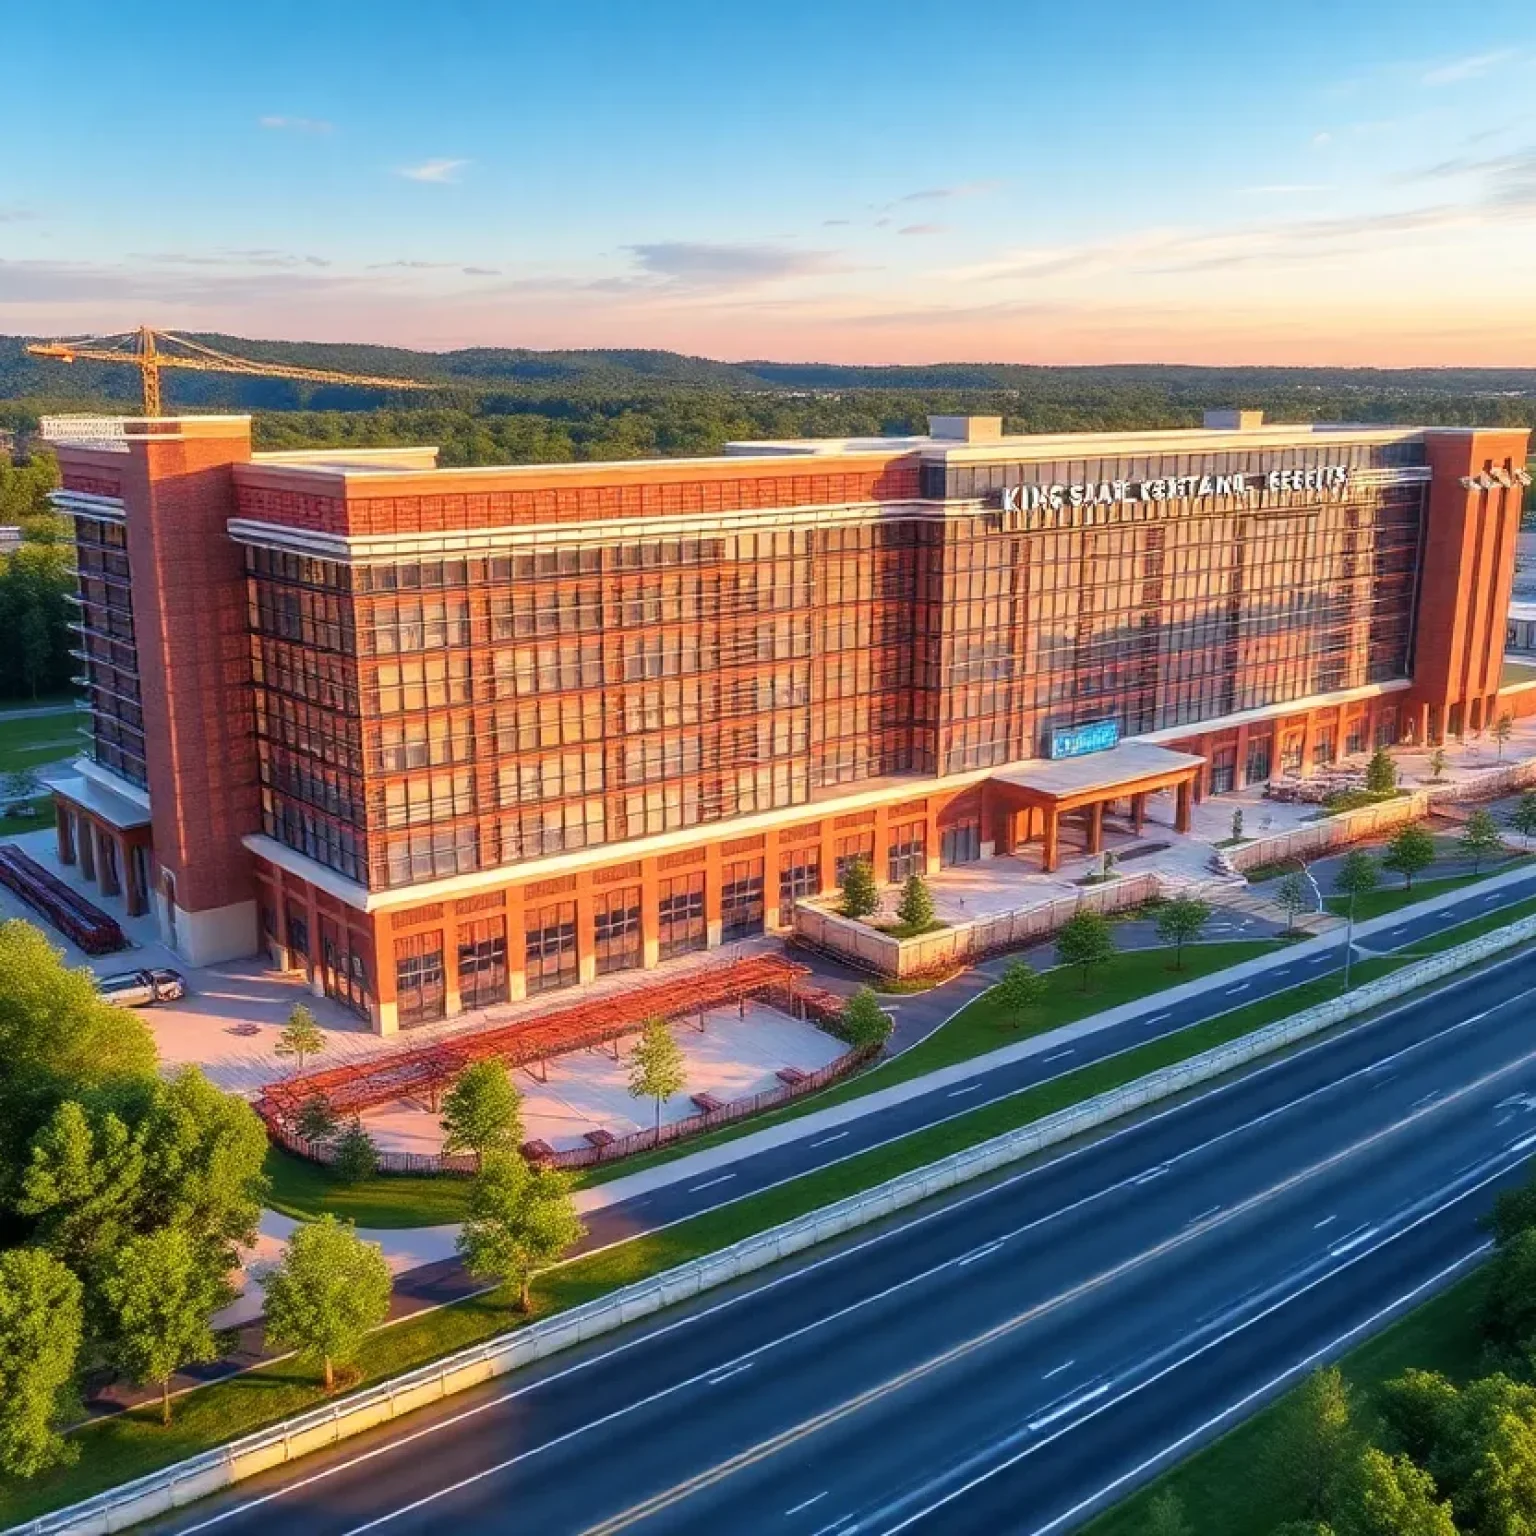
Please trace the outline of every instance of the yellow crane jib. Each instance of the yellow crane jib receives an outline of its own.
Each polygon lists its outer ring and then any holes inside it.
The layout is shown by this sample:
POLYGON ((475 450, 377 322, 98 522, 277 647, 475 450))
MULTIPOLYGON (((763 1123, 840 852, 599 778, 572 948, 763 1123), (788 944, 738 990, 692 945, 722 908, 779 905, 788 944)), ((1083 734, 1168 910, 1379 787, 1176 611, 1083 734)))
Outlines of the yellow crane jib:
POLYGON ((365 375, 275 363, 263 363, 226 354, 182 336, 144 326, 126 333, 27 344, 26 353, 70 363, 81 360, 130 365, 139 368, 142 383, 143 413, 148 418, 162 415, 161 370, 168 369, 225 373, 302 381, 413 390, 431 389, 436 386, 426 381, 365 375))

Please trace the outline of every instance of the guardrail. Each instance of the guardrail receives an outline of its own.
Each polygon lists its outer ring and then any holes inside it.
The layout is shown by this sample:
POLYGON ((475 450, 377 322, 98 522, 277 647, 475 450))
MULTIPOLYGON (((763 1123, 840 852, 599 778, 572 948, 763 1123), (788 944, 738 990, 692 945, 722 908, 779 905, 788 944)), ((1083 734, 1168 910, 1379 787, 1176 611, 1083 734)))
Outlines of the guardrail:
POLYGON ((1526 918, 1357 989, 1351 993, 1080 1103, 688 1263, 282 1423, 12 1529, 11 1536, 96 1536, 151 1519, 251 1477, 720 1286, 1133 1112, 1227 1073, 1439 979, 1536 938, 1536 918, 1526 918))

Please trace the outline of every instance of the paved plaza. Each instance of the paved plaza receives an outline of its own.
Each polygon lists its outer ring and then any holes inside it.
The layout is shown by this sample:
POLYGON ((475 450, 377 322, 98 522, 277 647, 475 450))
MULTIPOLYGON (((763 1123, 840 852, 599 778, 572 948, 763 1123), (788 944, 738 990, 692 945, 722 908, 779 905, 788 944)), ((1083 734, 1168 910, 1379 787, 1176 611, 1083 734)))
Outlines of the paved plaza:
MULTIPOLYGON (((700 1113, 691 1096, 708 1093, 724 1104, 783 1086, 776 1071, 789 1066, 809 1073, 836 1061, 849 1047, 812 1023, 797 1020, 765 1005, 749 1002, 741 1015, 734 1006, 708 1012, 702 1033, 691 1020, 673 1022, 672 1032, 686 1059, 686 1088, 662 1105, 662 1121, 673 1122, 700 1113)), ((638 1033, 617 1040, 617 1060, 612 1046, 596 1047, 563 1055, 517 1073, 525 1135, 561 1150, 585 1145, 585 1132, 600 1129, 619 1138, 654 1124, 654 1101, 634 1099, 628 1092, 629 1056, 638 1037, 638 1033)), ((381 1148, 400 1152, 437 1153, 442 1145, 439 1118, 421 1101, 407 1100, 366 1113, 365 1124, 381 1148)))

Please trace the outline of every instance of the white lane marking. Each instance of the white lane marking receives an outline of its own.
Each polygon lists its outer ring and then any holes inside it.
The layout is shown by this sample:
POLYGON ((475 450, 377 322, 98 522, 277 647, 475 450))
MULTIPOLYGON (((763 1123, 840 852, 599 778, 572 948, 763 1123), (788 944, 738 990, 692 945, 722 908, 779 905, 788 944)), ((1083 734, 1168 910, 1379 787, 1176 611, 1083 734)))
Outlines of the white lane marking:
POLYGON ((1075 1048, 1067 1048, 1041 1058, 1043 1064, 1048 1064, 1055 1061, 1064 1059, 1075 1054, 1075 1048))
POLYGON ((833 1143, 845 1138, 852 1133, 848 1130, 844 1130, 808 1144, 810 1149, 816 1149, 833 1143))
POLYGON ((726 1173, 708 1181, 688 1188, 686 1192, 693 1193, 702 1191, 728 1181, 736 1177, 735 1173, 726 1173))
POLYGON ((1343 1347, 1423 1295, 1429 1293, 1492 1248, 1487 1241, 1390 1302, 1369 1317, 1333 1339, 1295 1365, 1273 1377, 1125 1473, 1112 1480, 1068 1510, 1032 1532, 1029 1536, 1044 1536, 1081 1515, 1113 1493, 1172 1460, 1180 1452, 1205 1438, 1217 1427, 1247 1409, 1250 1405, 1260 1403, 1282 1386, 1300 1377, 1315 1364, 1334 1357, 1343 1347))
POLYGON ((1226 990, 1224 995, 1229 996, 1233 996, 1238 995, 1249 990, 1251 983, 1244 983, 1240 985, 1226 990))
POLYGON ((1434 1089, 1413 1102, 1410 1108, 1416 1109, 1425 1105, 1440 1097, 1441 1089, 1434 1089))
POLYGON ((1390 939, 1396 939, 1402 936, 1408 932, 1408 927, 1399 927, 1389 932, 1386 937, 1390 939))
POLYGON ((1331 1224, 1337 1219, 1337 1212, 1324 1218, 1315 1224, 1314 1230, 1318 1230, 1331 1224))
POLYGON ((1208 1220, 1222 1211, 1223 1207, 1219 1204, 1191 1218, 1186 1222, 1185 1226, 1193 1226, 1208 1220))
POLYGON ((744 1361, 714 1376, 708 1378, 708 1385, 716 1386, 744 1372, 749 1371, 754 1367, 755 1361, 744 1361))
POLYGON ((1042 1380, 1050 1380, 1068 1370, 1075 1364, 1075 1360, 1069 1360, 1042 1375, 1042 1380))
MULTIPOLYGON (((1484 1179, 1387 1236, 1372 1249, 1358 1251, 1335 1268, 1321 1273, 1305 1285, 1162 1368, 1091 1411, 1083 1419, 1029 1445, 883 1531, 883 1536, 893 1536, 927 1517, 1104 1412, 1134 1396, 1190 1362, 1206 1354, 1367 1257, 1474 1194, 1511 1170, 1502 1164, 1484 1179)), ((1485 1241, 1431 1278, 1408 1291, 1338 1337, 1146 1461, 1032 1532, 1030 1536, 1043 1536, 1069 1522, 1117 1488, 1138 1477, 1214 1427, 1330 1355, 1341 1346, 1491 1249, 1492 1243, 1485 1241)))
POLYGON ((1366 1242, 1380 1230, 1377 1225, 1366 1225, 1330 1246, 1328 1252, 1330 1257, 1337 1257, 1358 1247, 1366 1242))
POLYGON ((1154 1024, 1166 1021, 1173 1016, 1170 1012, 1163 1012, 1146 1018, 1141 1021, 1147 1024, 1154 1024))
MULTIPOLYGON (((666 1335, 699 1324, 720 1313, 885 1242, 1051 1170, 1059 1169, 1087 1153, 1214 1100, 1267 1074, 1292 1066, 1309 1055, 1331 1049, 1338 1037, 1317 1041, 1290 1055, 1270 1061, 1253 1072, 1113 1132, 1091 1145, 1075 1149, 919 1215, 838 1251, 637 1335, 531 1382, 527 1382, 421 1428, 396 1437, 222 1511, 180 1531, 180 1536, 191 1536, 386 1455, 522 1397, 540 1387, 582 1373, 666 1335)), ((750 1352, 762 1354, 944 1272, 953 1261, 944 1260, 928 1269, 801 1327, 750 1352)), ((1189 1156, 1210 1149, 1375 1069, 1373 1065, 1332 1080, 1248 1121, 1222 1132, 1180 1155, 1189 1156)), ((514 1462, 535 1455, 697 1384, 711 1373, 706 1371, 646 1396, 513 1458, 514 1462)), ((1099 1189, 1028 1223, 1006 1235, 1015 1237, 1073 1212, 1126 1187, 1126 1180, 1099 1189)), ((1358 1028, 1366 1032, 1454 990, 1462 984, 1454 981, 1384 1012, 1358 1028)), ((1456 1033, 1467 1025, 1464 1019, 1413 1042, 1381 1060, 1392 1061, 1456 1033)), ((1529 959, 1519 953, 1497 962, 1479 973, 1485 978, 1529 959)), ((1487 1011, 1496 1012, 1530 996, 1536 988, 1527 988, 1487 1011)), ((422 1504, 453 1492, 455 1488, 445 1488, 417 1502, 422 1504)), ((1202 1221, 1222 1209, 1219 1205, 1195 1220, 1202 1221)), ((795 1174, 777 1183, 786 1185, 801 1176, 795 1174)), ((408 1513, 418 1505, 412 1504, 394 1513, 408 1513)), ((487 1468, 484 1476, 505 1468, 487 1468)), ((649 1230, 661 1231, 676 1221, 649 1230)))
POLYGON ((816 1536, 829 1536, 846 1525, 851 1516, 845 1513, 813 1534, 816 1536))
POLYGON ((1510 1151, 1522 1151, 1536 1144, 1536 1132, 1522 1137, 1511 1144, 1510 1151))
POLYGON ((1027 1423, 1028 1429, 1032 1434, 1106 1395, 1111 1389, 1111 1383, 1106 1382, 1027 1423))
POLYGON ((963 1267, 973 1262, 986 1257, 1004 1246, 1006 1239, 999 1238, 969 1253, 955 1261, 958 1267, 963 1267))
POLYGON ((1138 1186, 1148 1183, 1168 1173, 1171 1169, 1171 1163, 1164 1163, 1134 1176, 1131 1182, 1138 1186))
POLYGON ((794 1506, 785 1512, 786 1518, 793 1516, 811 1507, 828 1496, 829 1490, 824 1490, 794 1506))
POLYGON ((983 1082, 977 1081, 950 1092, 945 1096, 952 1098, 964 1095, 976 1091, 984 1086, 983 1082))
POLYGON ((1501 894, 1496 893, 1483 898, 1483 904, 1488 904, 1502 900, 1501 894))

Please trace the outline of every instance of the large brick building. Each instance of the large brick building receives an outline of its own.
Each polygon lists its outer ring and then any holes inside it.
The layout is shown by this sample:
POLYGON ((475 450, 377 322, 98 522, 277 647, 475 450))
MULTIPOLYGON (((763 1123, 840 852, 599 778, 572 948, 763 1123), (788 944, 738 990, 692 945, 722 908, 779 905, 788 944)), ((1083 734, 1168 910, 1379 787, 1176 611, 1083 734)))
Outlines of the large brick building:
POLYGON ((780 924, 795 897, 831 890, 848 859, 867 857, 883 879, 1031 847, 1053 868, 1065 843, 1096 849, 1105 807, 1119 802, 1138 823, 1154 794, 1186 825, 1191 800, 1391 742, 1476 731, 1494 716, 1527 451, 1525 431, 1277 426, 1231 412, 1196 430, 1008 438, 994 418, 938 418, 926 438, 740 444, 710 459, 440 470, 433 449, 252 454, 246 417, 194 417, 55 428, 64 479, 57 503, 77 521, 89 752, 57 787, 60 853, 135 912, 155 908, 167 940, 194 963, 267 950, 385 1031, 741 938, 780 924))

